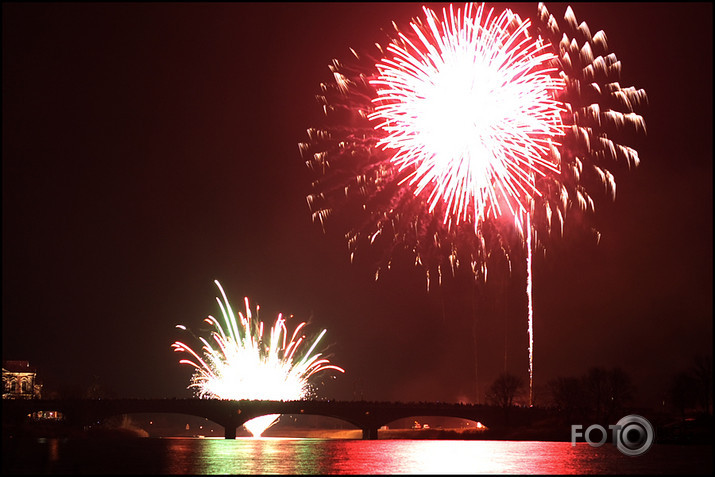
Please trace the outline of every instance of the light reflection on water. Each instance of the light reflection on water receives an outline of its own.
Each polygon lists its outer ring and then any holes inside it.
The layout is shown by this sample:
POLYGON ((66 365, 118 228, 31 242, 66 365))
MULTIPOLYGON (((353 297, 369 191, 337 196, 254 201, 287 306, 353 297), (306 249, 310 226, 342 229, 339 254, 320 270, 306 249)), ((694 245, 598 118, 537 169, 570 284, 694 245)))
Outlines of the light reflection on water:
POLYGON ((168 439, 76 440, 49 439, 24 443, 16 448, 8 465, 5 445, 3 451, 3 473, 33 473, 56 474, 66 473, 181 474, 533 474, 712 474, 712 446, 654 445, 646 454, 636 457, 625 456, 612 445, 593 448, 584 443, 573 446, 568 442, 441 440, 383 440, 369 441, 345 439, 293 438, 265 438, 228 439, 216 438, 199 439, 179 438, 168 439))

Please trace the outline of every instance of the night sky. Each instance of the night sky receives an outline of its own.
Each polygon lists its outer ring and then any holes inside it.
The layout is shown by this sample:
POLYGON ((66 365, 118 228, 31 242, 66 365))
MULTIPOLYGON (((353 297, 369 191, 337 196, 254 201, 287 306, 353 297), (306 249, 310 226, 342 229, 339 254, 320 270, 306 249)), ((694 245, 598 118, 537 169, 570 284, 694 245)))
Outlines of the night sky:
MULTIPOLYGON (((393 20, 402 25, 421 12, 419 4, 193 4, 119 4, 3 3, 2 178, 2 359, 29 360, 50 392, 83 389, 96 382, 116 397, 188 397, 189 366, 180 366, 170 343, 184 337, 175 324, 199 330, 206 315, 220 316, 213 279, 221 281, 235 309, 241 309, 244 295, 261 307, 260 317, 270 325, 279 312, 290 315, 289 329, 304 320, 315 333, 326 327, 325 351, 346 373, 318 383, 320 396, 341 399, 475 401, 504 369, 529 381, 523 265, 515 264, 511 278, 497 268, 478 292, 460 283, 427 293, 423 271, 405 259, 376 283, 369 253, 351 265, 341 229, 324 232, 311 221, 306 199, 312 178, 297 150, 309 127, 318 125, 322 113, 315 99, 320 82, 330 81, 329 63, 381 40, 393 20)), ((631 170, 616 164, 617 198, 599 200, 589 222, 603 234, 597 245, 573 223, 569 233, 534 263, 536 404, 554 376, 581 376, 590 366, 620 367, 632 376, 641 404, 655 405, 672 374, 688 366, 695 353, 712 354, 713 217, 712 132, 712 3, 607 4, 574 4, 577 19, 606 32, 610 48, 623 63, 621 85, 645 88, 650 103, 642 109, 649 134, 629 141, 640 152, 641 165, 631 170)), ((536 15, 536 4, 516 4, 522 18, 536 15)), ((560 22, 566 4, 546 4, 560 22)))

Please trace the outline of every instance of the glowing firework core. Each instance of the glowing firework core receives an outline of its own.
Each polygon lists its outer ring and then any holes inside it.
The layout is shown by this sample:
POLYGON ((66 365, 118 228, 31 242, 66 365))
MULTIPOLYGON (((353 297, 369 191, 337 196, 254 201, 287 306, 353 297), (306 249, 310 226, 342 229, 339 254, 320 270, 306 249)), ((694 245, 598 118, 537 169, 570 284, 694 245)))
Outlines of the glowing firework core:
MULTIPOLYGON (((210 314, 204 321, 216 328, 211 334, 214 345, 204 338, 198 338, 203 345, 204 358, 182 342, 177 341, 172 345, 174 351, 189 353, 193 359, 182 359, 179 363, 193 366, 195 370, 190 387, 195 388, 198 397, 239 400, 299 400, 310 396, 313 391, 308 379, 317 372, 329 369, 344 372, 342 368, 330 364, 320 353, 312 354, 326 330, 320 333, 306 353, 299 351, 306 338, 302 333, 305 321, 297 327, 288 342, 288 331, 283 316, 279 315, 268 336, 264 337, 264 323, 253 319, 247 297, 245 301, 246 314, 240 313, 238 322, 219 282, 215 281, 223 297, 223 302, 217 297, 217 301, 222 312, 225 327, 210 314)), ((277 421, 279 415, 265 415, 251 420, 243 424, 255 437, 277 421)), ((181 329, 187 329, 181 325, 176 325, 181 329)))
POLYGON ((472 220, 476 226, 488 217, 501 217, 505 206, 522 228, 516 212, 526 212, 529 200, 539 193, 534 183, 535 177, 559 171, 559 163, 551 154, 554 138, 562 135, 562 104, 553 98, 564 87, 563 81, 552 76, 557 69, 550 65, 556 58, 540 40, 532 40, 527 31, 529 23, 508 10, 493 19, 491 10, 485 15, 483 4, 473 12, 473 4, 467 4, 463 15, 444 12, 444 22, 440 21, 430 9, 423 7, 428 26, 416 22, 411 25, 419 40, 412 41, 402 33, 386 48, 393 54, 376 65, 380 75, 370 83, 377 88, 376 107, 370 118, 381 122, 375 127, 387 133, 377 144, 394 152, 391 161, 402 170, 411 170, 407 180, 415 195, 425 195, 431 213, 441 201, 444 205, 444 224, 472 220))

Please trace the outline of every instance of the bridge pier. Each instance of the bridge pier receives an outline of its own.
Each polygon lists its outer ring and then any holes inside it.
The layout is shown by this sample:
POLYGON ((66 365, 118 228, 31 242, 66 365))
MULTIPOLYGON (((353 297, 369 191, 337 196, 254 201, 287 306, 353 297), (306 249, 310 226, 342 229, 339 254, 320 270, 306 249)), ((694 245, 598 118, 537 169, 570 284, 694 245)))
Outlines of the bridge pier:
POLYGON ((365 440, 377 440, 378 438, 378 427, 365 427, 367 428, 362 428, 362 439, 365 440))
POLYGON ((237 426, 233 425, 225 425, 224 428, 225 435, 225 439, 236 439, 236 432, 237 426))

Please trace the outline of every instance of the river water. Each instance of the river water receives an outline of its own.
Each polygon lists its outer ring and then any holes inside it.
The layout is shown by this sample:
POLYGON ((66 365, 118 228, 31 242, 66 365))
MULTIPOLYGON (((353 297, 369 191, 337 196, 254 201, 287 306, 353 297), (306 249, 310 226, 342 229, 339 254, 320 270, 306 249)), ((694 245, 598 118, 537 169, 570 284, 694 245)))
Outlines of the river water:
POLYGON ((239 438, 235 440, 183 438, 87 439, 34 438, 17 441, 12 439, 3 441, 2 474, 568 474, 711 474, 713 470, 712 445, 653 445, 644 455, 633 457, 625 456, 611 443, 595 449, 584 443, 519 441, 455 440, 372 440, 297 438, 239 438))

